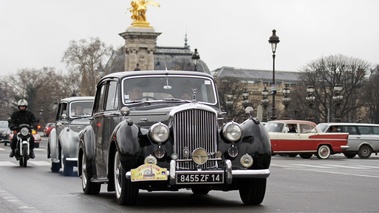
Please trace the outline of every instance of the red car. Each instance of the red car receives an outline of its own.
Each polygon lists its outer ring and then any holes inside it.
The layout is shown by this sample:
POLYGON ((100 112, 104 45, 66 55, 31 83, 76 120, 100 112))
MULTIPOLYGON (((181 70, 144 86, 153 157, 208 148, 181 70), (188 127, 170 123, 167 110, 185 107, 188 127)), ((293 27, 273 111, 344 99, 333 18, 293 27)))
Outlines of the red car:
POLYGON ((316 127, 315 123, 309 121, 297 120, 277 120, 273 121, 270 121, 266 123, 265 127, 269 133, 271 144, 273 154, 287 154, 290 156, 295 156, 299 153, 302 158, 308 159, 314 154, 320 159, 325 159, 329 158, 331 154, 340 153, 347 149, 348 133, 324 133, 316 127))
POLYGON ((48 137, 52 129, 55 128, 55 123, 47 123, 43 131, 45 137, 48 137))

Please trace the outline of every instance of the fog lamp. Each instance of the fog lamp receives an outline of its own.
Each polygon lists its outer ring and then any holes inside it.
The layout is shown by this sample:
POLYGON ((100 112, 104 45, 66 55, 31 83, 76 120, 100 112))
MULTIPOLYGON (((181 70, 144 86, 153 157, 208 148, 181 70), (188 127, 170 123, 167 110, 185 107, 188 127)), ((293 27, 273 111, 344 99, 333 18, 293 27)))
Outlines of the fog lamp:
POLYGON ((163 148, 160 147, 158 148, 154 151, 154 156, 159 159, 161 159, 165 156, 165 152, 163 148))
POLYGON ((171 159, 176 160, 178 159, 178 154, 177 153, 173 153, 172 155, 171 153, 171 159))
POLYGON ((228 151, 228 155, 233 158, 236 158, 234 157, 238 156, 238 149, 234 146, 233 146, 229 148, 228 151))
POLYGON ((253 160, 252 156, 248 155, 250 154, 246 154, 242 156, 240 160, 241 165, 246 168, 248 168, 252 166, 253 164, 253 160))
POLYGON ((154 156, 150 155, 146 157, 144 161, 145 164, 157 164, 157 160, 154 156))
POLYGON ((208 158, 208 154, 206 150, 202 148, 199 148, 195 149, 192 153, 192 159, 196 164, 201 165, 205 164, 207 162, 208 158))

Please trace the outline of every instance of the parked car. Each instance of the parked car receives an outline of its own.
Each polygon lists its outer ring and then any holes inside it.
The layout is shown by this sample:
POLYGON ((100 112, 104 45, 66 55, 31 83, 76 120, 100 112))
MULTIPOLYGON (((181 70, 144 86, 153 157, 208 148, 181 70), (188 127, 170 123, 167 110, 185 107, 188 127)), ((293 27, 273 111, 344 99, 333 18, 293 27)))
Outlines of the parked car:
POLYGON ((340 153, 348 149, 347 143, 348 135, 347 133, 324 133, 316 127, 315 123, 309 121, 297 120, 276 120, 267 122, 265 126, 268 132, 270 137, 273 154, 287 154, 291 156, 296 156, 298 153, 303 159, 308 159, 314 154, 320 159, 325 159, 329 158, 331 154, 340 153))
POLYGON ((91 116, 94 97, 88 96, 81 97, 70 97, 62 99, 58 104, 56 116, 55 128, 52 128, 49 135, 47 149, 47 157, 51 159, 51 172, 59 172, 61 168, 64 175, 73 175, 73 168, 77 166, 77 162, 79 143, 79 133, 85 126, 89 125, 89 120, 91 116))
MULTIPOLYGON (((97 86, 91 122, 80 134, 80 141, 78 171, 82 179, 82 187, 85 194, 99 194, 101 184, 108 184, 107 191, 115 191, 117 202, 123 205, 133 205, 137 202, 139 190, 155 191, 159 190, 176 191, 180 189, 191 189, 193 193, 205 195, 211 190, 220 190, 224 191, 239 190, 240 196, 244 204, 259 205, 264 199, 267 179, 270 173, 271 149, 268 133, 261 124, 251 116, 242 123, 222 120, 225 113, 220 111, 220 104, 215 83, 213 77, 206 73, 190 71, 132 71, 113 73, 102 78, 97 86)), ((251 107, 246 109, 247 114, 253 112, 251 107)))
POLYGON ((45 127, 44 128, 43 133, 45 137, 48 137, 52 129, 55 128, 55 123, 47 123, 45 127))
POLYGON ((3 142, 6 147, 7 143, 8 141, 9 143, 9 138, 10 130, 8 126, 8 121, 0 121, 0 142, 3 142))
POLYGON ((343 154, 348 158, 352 158, 356 156, 357 153, 360 158, 366 159, 370 157, 373 152, 378 153, 379 149, 379 124, 359 123, 321 123, 316 126, 322 131, 325 132, 344 132, 349 133, 348 142, 349 148, 343 154))

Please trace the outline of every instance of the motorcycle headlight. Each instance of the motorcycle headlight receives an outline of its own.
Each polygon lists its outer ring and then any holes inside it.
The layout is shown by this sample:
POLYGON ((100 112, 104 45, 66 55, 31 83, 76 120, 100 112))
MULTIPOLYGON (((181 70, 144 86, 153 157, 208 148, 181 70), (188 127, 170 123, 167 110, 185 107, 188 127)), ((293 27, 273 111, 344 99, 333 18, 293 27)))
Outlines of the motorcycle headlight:
POLYGON ((23 136, 27 136, 29 133, 29 132, 28 128, 24 127, 23 128, 22 127, 20 131, 23 136))
POLYGON ((242 135, 242 130, 240 126, 237 123, 233 122, 228 122, 223 128, 223 134, 226 139, 231 142, 239 141, 242 135))
POLYGON ((162 143, 166 141, 169 137, 169 129, 165 124, 161 123, 155 123, 157 124, 153 124, 150 129, 149 134, 152 140, 157 143, 162 143))

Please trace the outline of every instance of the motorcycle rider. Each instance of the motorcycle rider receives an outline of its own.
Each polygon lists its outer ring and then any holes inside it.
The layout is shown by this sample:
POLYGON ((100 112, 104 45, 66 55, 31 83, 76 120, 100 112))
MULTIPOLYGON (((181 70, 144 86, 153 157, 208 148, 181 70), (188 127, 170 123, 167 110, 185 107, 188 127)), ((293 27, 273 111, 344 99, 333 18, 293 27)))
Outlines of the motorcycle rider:
MULTIPOLYGON (((28 106, 28 102, 24 99, 22 99, 18 101, 18 107, 19 111, 16 111, 11 115, 11 119, 9 124, 9 128, 12 130, 16 130, 19 125, 22 124, 27 124, 31 126, 34 126, 36 122, 36 119, 34 114, 26 109, 28 106)), ((10 146, 12 150, 9 156, 14 158, 17 141, 17 134, 14 134, 13 137, 12 141, 10 142, 10 146)), ((30 147, 30 158, 35 158, 35 155, 33 150, 34 148, 34 137, 32 136, 29 141, 30 147)))

